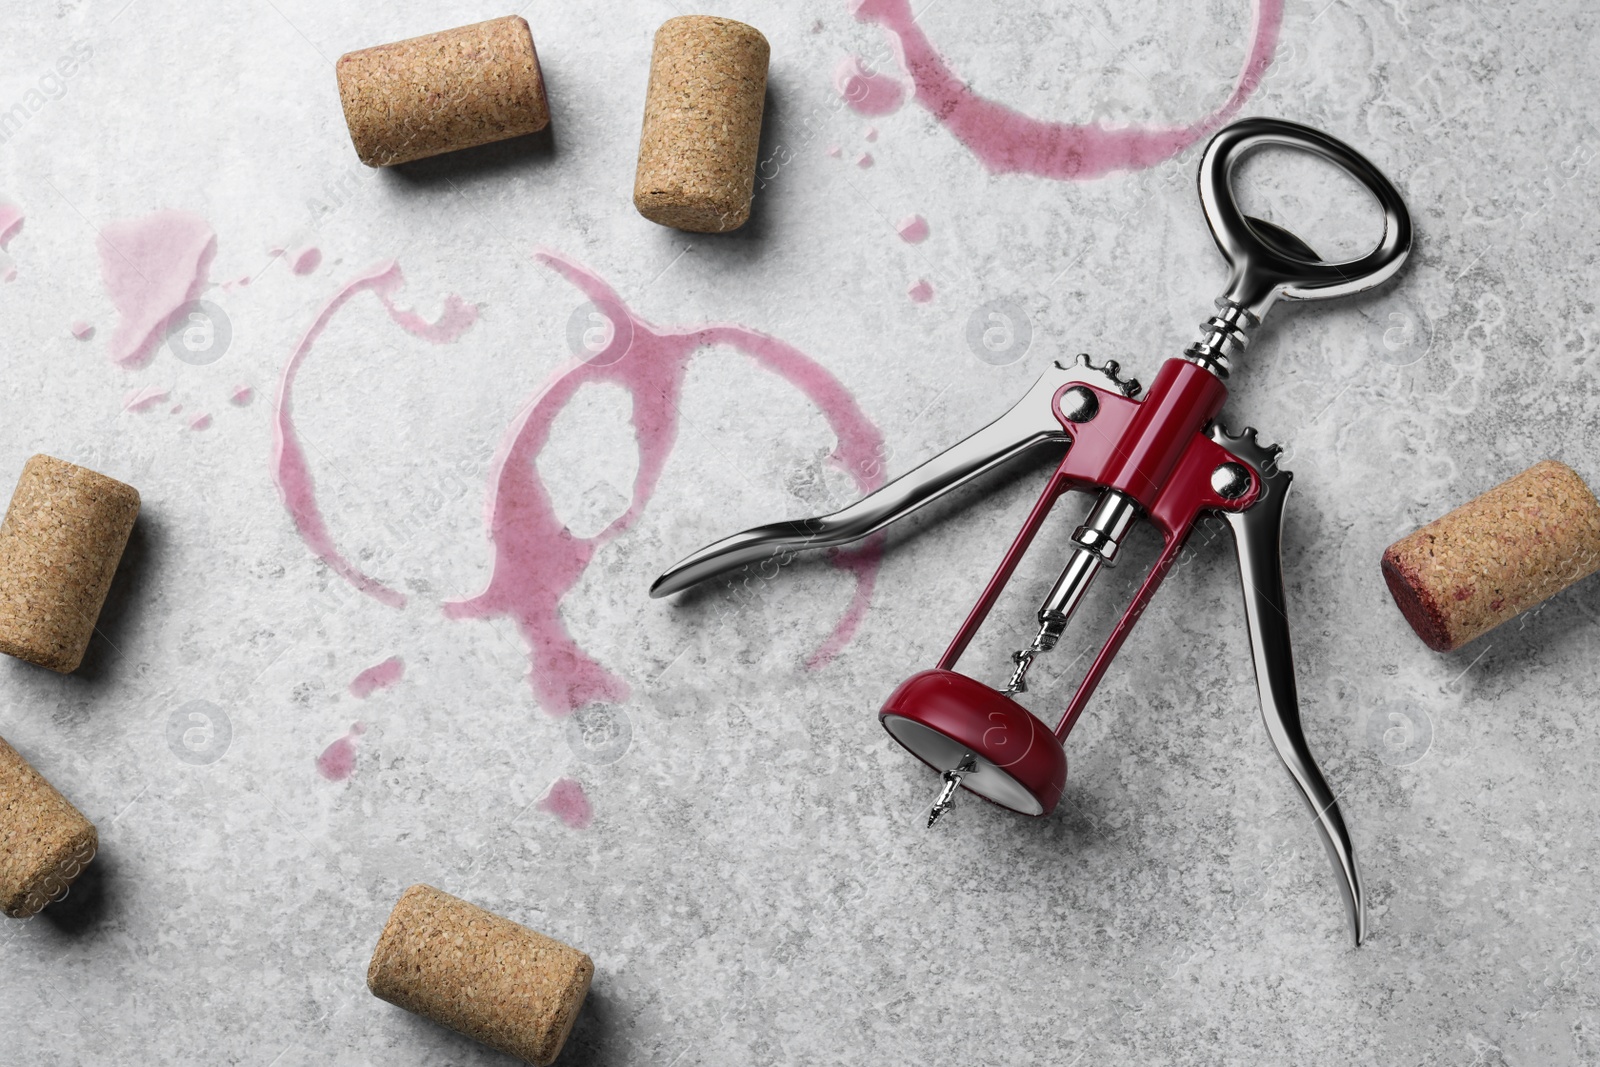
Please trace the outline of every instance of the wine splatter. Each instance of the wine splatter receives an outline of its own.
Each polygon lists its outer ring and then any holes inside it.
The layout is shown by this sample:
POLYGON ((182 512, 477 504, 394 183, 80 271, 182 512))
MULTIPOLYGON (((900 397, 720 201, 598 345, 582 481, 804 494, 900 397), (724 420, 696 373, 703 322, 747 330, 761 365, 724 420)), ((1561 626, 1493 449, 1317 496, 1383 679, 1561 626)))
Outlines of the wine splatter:
POLYGON ((876 126, 868 125, 863 132, 864 139, 870 143, 876 142, 879 136, 879 132, 876 126))
POLYGON ((318 247, 308 247, 297 252, 292 256, 290 264, 293 274, 300 276, 307 275, 315 271, 322 261, 322 254, 318 247))
POLYGON ((564 777, 555 781, 546 794, 537 804, 540 809, 554 814, 567 826, 574 829, 586 829, 593 821, 592 806, 581 784, 576 780, 564 777))
POLYGON ((355 768, 357 752, 356 740, 366 731, 363 723, 357 722, 352 725, 347 733, 328 745, 316 759, 316 769, 321 776, 330 781, 341 781, 349 778, 355 768))
MULTIPOLYGON (((852 0, 853 13, 861 21, 876 23, 892 34, 898 59, 915 86, 914 99, 951 132, 992 173, 1027 173, 1055 179, 1078 180, 1098 178, 1114 171, 1145 168, 1172 158, 1228 121, 1258 86, 1276 48, 1283 14, 1283 0, 1256 0, 1251 47, 1231 95, 1221 106, 1197 122, 1186 126, 1109 128, 1099 124, 1074 124, 1037 120, 976 94, 949 66, 917 23, 909 0, 852 0)), ((856 110, 862 110, 849 93, 862 91, 848 77, 841 81, 842 64, 835 76, 835 85, 856 110)))
POLYGON ((125 367, 141 367, 148 363, 166 329, 173 323, 188 302, 197 298, 206 286, 208 265, 216 249, 215 234, 204 220, 182 211, 161 211, 141 218, 114 222, 103 229, 97 243, 104 285, 120 316, 110 343, 112 360, 125 367))
POLYGON ((86 341, 90 339, 94 336, 95 330, 94 326, 82 320, 76 320, 69 327, 71 333, 73 337, 80 341, 86 341))
POLYGON ((840 145, 829 145, 826 151, 829 156, 836 159, 842 157, 842 149, 840 145))
POLYGON ((919 244, 926 240, 930 232, 928 224, 922 216, 913 214, 901 220, 896 227, 899 236, 908 243, 919 244))
POLYGON ((8 203, 0 203, 0 250, 6 250, 10 242, 22 229, 25 219, 24 213, 15 205, 8 203))
POLYGON ((170 395, 170 389, 152 385, 129 391, 124 397, 123 410, 137 412, 144 412, 166 401, 170 395))
POLYGON ((905 85, 895 77, 867 70, 859 58, 853 55, 844 57, 836 67, 834 75, 835 88, 854 112, 867 116, 880 116, 892 113, 902 106, 906 93, 905 85))
POLYGON ((404 673, 404 660, 398 656, 392 656, 383 661, 360 672, 350 683, 348 689, 351 694, 360 699, 365 699, 375 692, 392 686, 402 678, 404 673))
POLYGON ((241 385, 235 387, 230 396, 230 403, 241 407, 250 405, 254 398, 255 391, 251 386, 241 385))
POLYGON ((925 279, 920 279, 907 288, 907 295, 914 303, 928 303, 933 299, 934 291, 930 283, 925 279))
POLYGON ((9 283, 17 278, 17 271, 6 251, 11 240, 22 230, 25 219, 23 212, 15 205, 8 203, 0 203, 0 280, 9 283))
POLYGON ((369 290, 376 296, 392 320, 413 335, 437 344, 456 341, 477 319, 477 309, 454 294, 448 295, 438 320, 430 324, 418 313, 396 307, 391 295, 405 283, 398 262, 390 261, 373 266, 343 287, 328 300, 296 346, 284 370, 277 395, 274 424, 275 453, 272 473, 284 504, 304 542, 332 570, 362 592, 387 605, 401 608, 407 600, 402 593, 367 575, 339 552, 320 512, 310 469, 294 430, 292 410, 292 392, 297 371, 332 317, 355 295, 369 290))
POLYGON ((212 416, 208 413, 204 413, 194 418, 189 424, 190 431, 202 431, 207 429, 211 426, 213 421, 212 416))
MULTIPOLYGON (((629 686, 578 647, 561 622, 560 602, 577 582, 598 550, 631 527, 654 492, 677 434, 679 401, 691 358, 705 346, 729 345, 797 387, 824 415, 838 440, 830 460, 848 472, 863 492, 881 485, 881 436, 842 384, 817 362, 776 338, 733 324, 674 329, 654 326, 637 316, 603 280, 574 262, 543 250, 535 257, 577 287, 613 325, 608 345, 585 360, 571 360, 544 384, 508 431, 496 455, 485 516, 495 556, 487 589, 473 598, 445 603, 445 614, 455 618, 512 616, 530 646, 530 683, 541 707, 562 716, 592 701, 625 702, 629 686), (601 381, 615 383, 631 393, 639 463, 627 509, 594 537, 577 538, 560 521, 534 462, 547 443, 555 418, 584 384, 601 381)), ((836 553, 834 562, 852 572, 857 586, 850 607, 806 664, 816 667, 827 663, 851 638, 866 613, 879 564, 879 542, 875 539, 852 553, 836 553)))

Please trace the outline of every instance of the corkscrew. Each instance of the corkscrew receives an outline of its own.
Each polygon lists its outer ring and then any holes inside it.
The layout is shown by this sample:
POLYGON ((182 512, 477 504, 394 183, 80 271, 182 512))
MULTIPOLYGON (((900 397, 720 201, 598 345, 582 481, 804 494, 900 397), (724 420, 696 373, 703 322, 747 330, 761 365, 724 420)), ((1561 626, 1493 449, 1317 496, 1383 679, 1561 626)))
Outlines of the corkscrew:
POLYGON ((717 574, 798 549, 837 546, 865 537, 1027 450, 1052 442, 1067 447, 1064 456, 984 590, 934 669, 914 674, 888 696, 879 721, 898 743, 942 775, 942 787, 927 822, 932 827, 962 789, 1034 817, 1051 813, 1062 796, 1068 766, 1063 745, 1118 651, 1204 515, 1221 515, 1234 536, 1260 704, 1268 737, 1305 801, 1334 867, 1356 945, 1365 934, 1363 891, 1349 833, 1336 800, 1307 745, 1300 718, 1281 562, 1281 528, 1291 474, 1277 464, 1281 449, 1259 443, 1254 428, 1232 435, 1217 420, 1227 395, 1226 380, 1267 313, 1277 300, 1320 300, 1361 292, 1383 283, 1400 269, 1412 246, 1410 217, 1396 188, 1363 155, 1327 134, 1288 121, 1254 118, 1220 129, 1203 152, 1197 177, 1202 208, 1230 272, 1226 289, 1193 345, 1161 365, 1147 391, 1123 377, 1115 361, 1096 366, 1085 356, 1051 366, 1010 410, 988 426, 855 503, 828 515, 762 526, 726 538, 687 557, 656 580, 650 595, 663 597, 717 574), (1375 197, 1384 215, 1384 236, 1369 254, 1346 262, 1324 262, 1304 241, 1280 226, 1241 213, 1231 188, 1235 168, 1249 153, 1271 144, 1312 153, 1347 171, 1375 197), (1163 541, 1159 556, 1096 656, 1053 730, 1017 701, 1035 659, 1055 647, 1099 571, 1114 565, 1127 533, 1140 519, 1153 525, 1163 541), (1038 632, 1013 658, 1005 688, 995 689, 954 669, 1060 497, 1073 490, 1096 494, 1088 515, 1072 536, 1066 565, 1037 613, 1038 632))

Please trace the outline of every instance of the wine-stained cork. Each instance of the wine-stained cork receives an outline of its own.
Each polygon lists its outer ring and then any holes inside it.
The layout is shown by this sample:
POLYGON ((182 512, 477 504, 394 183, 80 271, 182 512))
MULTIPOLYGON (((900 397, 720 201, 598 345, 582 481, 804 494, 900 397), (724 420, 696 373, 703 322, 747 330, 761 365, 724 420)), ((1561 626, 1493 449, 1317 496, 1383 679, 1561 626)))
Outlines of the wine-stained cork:
POLYGON ((1600 503, 1579 475, 1562 463, 1546 459, 1388 547, 1382 558, 1382 572, 1397 605, 1423 641, 1438 652, 1455 650, 1600 568, 1600 503))
POLYGON ((665 21, 655 36, 634 193, 634 205, 643 216, 662 225, 693 232, 724 232, 738 228, 748 219, 753 195, 770 48, 764 36, 752 27, 729 19, 686 15, 665 21))
POLYGON ((141 505, 137 490, 107 476, 46 455, 35 455, 26 462, 0 529, 0 651, 64 674, 75 670, 81 662, 141 505))
POLYGON ((374 952, 368 971, 368 987, 377 997, 475 1039, 499 1051, 543 1067, 555 1061, 570 1032, 590 985, 594 969, 587 954, 430 886, 418 884, 406 889, 391 914, 374 952))
POLYGON ((49 902, 60 897, 92 859, 98 844, 96 828, 8 743, 0 737, 0 911, 14 919, 33 916, 49 902))
POLYGON ((388 166, 536 132, 547 127, 550 115, 538 60, 527 21, 514 15, 343 54, 335 65, 340 95, 350 134, 361 162, 372 167, 388 166))

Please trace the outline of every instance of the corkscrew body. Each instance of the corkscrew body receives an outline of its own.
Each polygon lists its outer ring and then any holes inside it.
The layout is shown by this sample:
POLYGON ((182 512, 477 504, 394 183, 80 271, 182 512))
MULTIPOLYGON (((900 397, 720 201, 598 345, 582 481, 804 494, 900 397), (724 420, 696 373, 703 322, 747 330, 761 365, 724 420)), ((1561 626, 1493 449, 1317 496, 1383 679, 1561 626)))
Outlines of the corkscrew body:
POLYGON ((1308 808, 1332 862, 1356 944, 1365 936, 1363 893, 1349 834, 1336 800, 1305 741, 1300 719, 1281 563, 1281 528, 1291 475, 1278 466, 1279 449, 1261 445, 1253 428, 1231 435, 1217 420, 1227 398, 1226 380, 1271 307, 1279 299, 1316 300, 1365 291, 1398 272, 1411 248, 1411 221, 1398 191, 1370 162, 1339 140, 1299 124, 1260 118, 1235 123, 1218 132, 1203 153, 1198 176, 1202 208, 1230 271, 1227 287, 1193 345, 1161 364, 1148 389, 1123 378, 1116 362, 1096 366, 1085 356, 1051 366, 1007 413, 976 433, 862 499, 832 514, 763 526, 734 535, 693 554, 656 579, 651 596, 665 596, 719 573, 796 549, 838 546, 866 536, 1028 450, 1051 442, 1066 449, 1063 457, 981 595, 934 668, 915 674, 890 693, 878 716, 893 739, 942 775, 942 789, 927 821, 932 827, 963 788, 1011 810, 1042 816, 1057 807, 1067 778, 1064 743, 1112 661, 1205 514, 1223 517, 1234 536, 1260 704, 1267 734, 1308 808), (1356 260, 1328 264, 1290 231, 1240 212, 1231 189, 1234 169, 1247 154, 1269 144, 1311 152, 1348 171, 1375 197, 1386 218, 1383 236, 1375 250, 1356 260), (1126 534, 1140 520, 1154 527, 1162 539, 1158 558, 1098 653, 1053 729, 1016 701, 1034 661, 1055 647, 1099 572, 1115 564, 1126 534), (990 687, 955 669, 1059 499, 1073 490, 1096 495, 1087 517, 1073 534, 1064 567, 1037 613, 1037 633, 1014 657, 1004 690, 990 687))

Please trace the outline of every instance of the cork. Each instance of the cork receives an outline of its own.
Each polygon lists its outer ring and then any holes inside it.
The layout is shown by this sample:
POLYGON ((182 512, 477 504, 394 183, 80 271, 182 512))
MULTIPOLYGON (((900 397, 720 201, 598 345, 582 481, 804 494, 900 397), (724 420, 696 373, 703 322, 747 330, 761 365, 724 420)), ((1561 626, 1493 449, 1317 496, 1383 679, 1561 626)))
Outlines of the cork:
POLYGON ((588 991, 595 968, 586 954, 426 884, 408 887, 395 906, 377 944, 368 971, 367 984, 375 996, 477 1040, 501 1052, 543 1067, 555 1061, 569 1034, 588 991))
POLYGON ((25 465, 0 528, 0 651, 61 673, 69 673, 79 667, 140 508, 140 495, 134 488, 97 472, 42 454, 31 457, 25 465))
POLYGON ((1600 504, 1580 476, 1561 462, 1545 460, 1391 545, 1382 556, 1382 572, 1398 607, 1422 640, 1436 651, 1453 651, 1600 569, 1600 504))
POLYGON ((94 857, 98 842, 96 828, 8 743, 0 737, 0 911, 13 918, 28 918, 66 893, 71 884, 94 857))
POLYGON ((370 167, 385 167, 544 130, 550 118, 541 72, 528 22, 513 15, 344 54, 335 64, 343 111, 359 159, 370 167))
POLYGON ((753 195, 770 48, 766 38, 754 28, 733 20, 704 16, 684 16, 665 21, 655 36, 634 193, 634 205, 644 217, 662 225, 693 232, 727 232, 747 222, 753 195))

